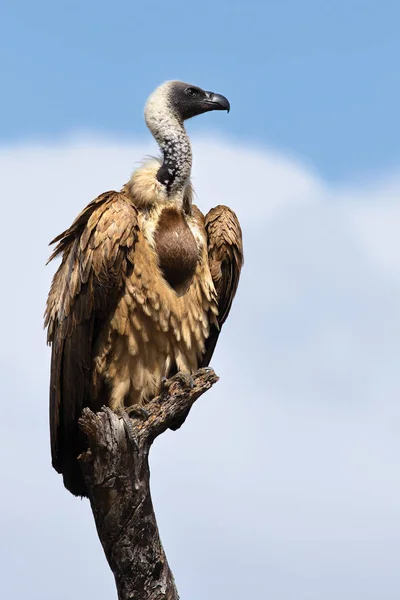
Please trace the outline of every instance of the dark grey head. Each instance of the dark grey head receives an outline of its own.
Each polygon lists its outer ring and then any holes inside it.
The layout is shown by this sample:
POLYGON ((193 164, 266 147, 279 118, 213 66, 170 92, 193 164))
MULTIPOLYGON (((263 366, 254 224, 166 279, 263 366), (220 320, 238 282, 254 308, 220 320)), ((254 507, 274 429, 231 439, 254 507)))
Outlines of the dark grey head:
POLYGON ((167 121, 169 117, 175 117, 178 121, 182 122, 197 115, 214 110, 225 110, 229 112, 230 108, 229 101, 223 96, 180 81, 168 81, 159 86, 150 96, 147 101, 145 109, 145 118, 147 123, 151 130, 155 133, 163 126, 163 121, 167 121))
POLYGON ((212 92, 203 90, 199 87, 181 82, 171 82, 169 90, 169 95, 171 106, 176 113, 183 121, 206 112, 217 110, 226 110, 228 113, 230 109, 230 104, 226 97, 212 92))

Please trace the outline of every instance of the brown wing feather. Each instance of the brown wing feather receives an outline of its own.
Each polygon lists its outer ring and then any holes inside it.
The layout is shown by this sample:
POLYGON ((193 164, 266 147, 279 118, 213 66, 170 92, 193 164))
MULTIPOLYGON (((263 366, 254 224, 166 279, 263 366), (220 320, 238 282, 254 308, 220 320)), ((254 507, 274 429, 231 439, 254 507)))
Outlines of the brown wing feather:
MULTIPOLYGON (((229 314, 233 299, 236 293, 243 261, 242 233, 236 214, 229 208, 220 204, 209 211, 205 219, 197 207, 193 206, 193 214, 197 215, 200 223, 204 223, 208 245, 208 260, 211 273, 218 299, 218 326, 211 324, 210 333, 205 345, 205 352, 200 367, 208 366, 213 355, 222 326, 229 314)), ((183 424, 189 413, 190 408, 180 418, 175 420, 170 429, 176 430, 183 424)))
POLYGON ((236 215, 231 209, 223 205, 219 205, 209 211, 205 218, 205 227, 207 235, 209 264, 212 277, 218 297, 218 322, 219 328, 213 326, 206 344, 206 351, 203 358, 202 367, 208 366, 214 352, 221 328, 229 314, 234 296, 235 296, 243 263, 243 257, 242 234, 240 225, 236 215))
POLYGON ((48 298, 45 316, 45 324, 48 328, 48 341, 52 346, 50 393, 50 428, 52 463, 55 469, 63 474, 65 486, 75 495, 85 495, 85 487, 76 457, 83 449, 77 422, 84 406, 90 405, 90 390, 94 343, 102 323, 115 305, 126 274, 132 263, 134 248, 138 232, 137 211, 124 195, 116 192, 106 192, 90 203, 80 214, 69 229, 52 241, 59 243, 49 260, 62 253, 62 262, 54 277, 48 298))

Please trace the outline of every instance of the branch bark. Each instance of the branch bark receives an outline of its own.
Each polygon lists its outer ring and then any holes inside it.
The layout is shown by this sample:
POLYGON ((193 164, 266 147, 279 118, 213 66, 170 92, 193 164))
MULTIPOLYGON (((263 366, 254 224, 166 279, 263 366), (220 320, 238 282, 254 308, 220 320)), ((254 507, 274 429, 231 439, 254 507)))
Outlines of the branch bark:
POLYGON ((156 437, 179 420, 184 419, 194 402, 219 379, 212 369, 201 369, 193 375, 193 387, 177 376, 170 380, 164 392, 145 406, 149 416, 145 419, 128 419, 131 436, 127 437, 124 421, 106 406, 97 414, 86 407, 79 422, 81 429, 88 436, 89 449, 79 457, 99 537, 110 567, 115 577, 119 600, 179 600, 178 592, 161 543, 151 498, 149 481, 150 477, 148 458, 151 445, 156 437))

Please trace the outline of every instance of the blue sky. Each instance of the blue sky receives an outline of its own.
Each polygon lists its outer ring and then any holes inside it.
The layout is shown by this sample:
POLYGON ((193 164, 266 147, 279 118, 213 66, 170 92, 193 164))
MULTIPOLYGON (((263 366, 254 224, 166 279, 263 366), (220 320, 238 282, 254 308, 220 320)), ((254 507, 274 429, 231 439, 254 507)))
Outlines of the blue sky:
POLYGON ((229 119, 221 120, 219 115, 211 115, 190 125, 192 131, 208 128, 230 137, 269 145, 301 156, 329 180, 337 182, 393 167, 400 158, 400 121, 397 114, 400 101, 400 79, 398 70, 400 5, 396 0, 302 0, 228 2, 204 0, 200 3, 172 0, 168 2, 98 1, 71 1, 65 2, 6 0, 1 9, 0 63, 2 78, 0 142, 44 138, 59 138, 71 132, 84 130, 129 137, 144 134, 142 108, 148 93, 164 79, 178 78, 221 92, 230 97, 232 109, 229 119))

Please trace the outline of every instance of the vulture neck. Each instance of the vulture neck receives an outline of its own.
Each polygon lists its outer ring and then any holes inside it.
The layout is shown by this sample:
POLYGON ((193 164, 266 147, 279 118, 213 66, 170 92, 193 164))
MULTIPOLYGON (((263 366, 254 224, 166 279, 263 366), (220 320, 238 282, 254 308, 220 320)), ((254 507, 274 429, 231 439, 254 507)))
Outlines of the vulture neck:
POLYGON ((184 192, 190 178, 192 163, 192 154, 190 142, 182 121, 170 111, 157 111, 157 114, 150 115, 147 121, 150 130, 158 143, 163 156, 163 161, 161 166, 157 173, 157 179, 166 189, 168 196, 183 197, 184 192))

